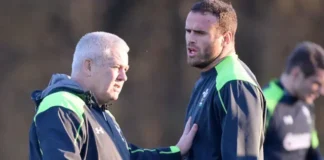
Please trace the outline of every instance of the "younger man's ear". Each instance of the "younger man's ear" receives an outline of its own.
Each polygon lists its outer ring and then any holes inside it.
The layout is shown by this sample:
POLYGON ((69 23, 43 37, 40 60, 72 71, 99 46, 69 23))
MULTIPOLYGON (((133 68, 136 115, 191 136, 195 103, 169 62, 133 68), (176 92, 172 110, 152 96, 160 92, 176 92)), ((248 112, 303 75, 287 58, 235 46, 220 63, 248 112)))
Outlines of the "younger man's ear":
POLYGON ((298 75, 299 77, 301 73, 302 75, 301 69, 300 71, 300 67, 297 67, 297 66, 293 68, 292 69, 290 73, 291 76, 295 78, 294 79, 298 77, 298 75))
POLYGON ((232 42, 234 37, 233 36, 232 32, 228 31, 224 33, 223 36, 223 40, 222 45, 225 46, 231 43, 232 42))

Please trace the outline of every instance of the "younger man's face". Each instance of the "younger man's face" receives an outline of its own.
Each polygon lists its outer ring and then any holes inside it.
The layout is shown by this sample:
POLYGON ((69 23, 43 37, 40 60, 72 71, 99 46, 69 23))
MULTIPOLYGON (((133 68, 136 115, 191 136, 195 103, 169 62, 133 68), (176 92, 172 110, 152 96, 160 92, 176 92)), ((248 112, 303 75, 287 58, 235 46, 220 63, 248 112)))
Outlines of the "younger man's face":
POLYGON ((296 90, 299 98, 310 104, 313 104, 314 102, 319 96, 324 95, 324 69, 317 69, 315 74, 305 78, 304 74, 300 72, 298 76, 296 78, 295 82, 291 82, 294 83, 295 83, 296 90))

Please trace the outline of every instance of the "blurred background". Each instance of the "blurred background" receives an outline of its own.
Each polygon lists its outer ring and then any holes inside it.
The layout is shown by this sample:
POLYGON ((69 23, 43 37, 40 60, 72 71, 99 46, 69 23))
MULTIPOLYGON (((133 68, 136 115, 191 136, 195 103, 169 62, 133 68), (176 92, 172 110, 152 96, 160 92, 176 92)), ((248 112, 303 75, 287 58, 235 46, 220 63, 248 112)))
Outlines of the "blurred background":
MULTIPOLYGON (((0 71, 2 75, 0 79, 0 96, 2 100, 0 110, 0 159, 28 159, 28 132, 34 113, 34 105, 30 98, 30 93, 36 89, 43 89, 48 83, 53 73, 63 73, 70 74, 72 57, 76 43, 85 33, 95 31, 105 31, 117 34, 127 42, 131 49, 129 54, 131 68, 128 73, 128 79, 120 96, 120 100, 112 105, 111 111, 115 116, 129 142, 145 147, 167 146, 176 144, 183 131, 185 113, 192 88, 199 75, 199 71, 186 65, 186 55, 184 31, 184 27, 186 16, 195 0, 73 0, 0 0, 0 71)), ((309 40, 324 45, 324 15, 324 0, 233 0, 232 3, 238 14, 239 24, 236 40, 236 46, 238 55, 251 69, 257 77, 261 85, 265 85, 269 79, 279 76, 282 70, 286 57, 297 43, 303 40, 309 40)), ((323 99, 319 99, 316 103, 317 126, 323 154, 324 152, 324 128, 321 124, 324 120, 320 115, 324 112, 323 99)))

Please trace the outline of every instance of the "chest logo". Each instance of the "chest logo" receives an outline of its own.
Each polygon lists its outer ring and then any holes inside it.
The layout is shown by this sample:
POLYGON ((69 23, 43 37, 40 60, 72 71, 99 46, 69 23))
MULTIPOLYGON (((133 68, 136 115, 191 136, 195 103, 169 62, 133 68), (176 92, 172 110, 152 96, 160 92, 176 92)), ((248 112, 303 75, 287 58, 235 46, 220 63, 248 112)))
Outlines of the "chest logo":
POLYGON ((199 102, 198 106, 201 107, 202 107, 204 102, 206 99, 209 92, 209 91, 208 87, 202 94, 202 97, 199 102))
POLYGON ((97 134, 104 134, 104 131, 102 127, 96 127, 94 128, 96 133, 97 134))
POLYGON ((284 124, 287 125, 292 125, 294 123, 293 119, 291 115, 285 115, 283 118, 284 124))

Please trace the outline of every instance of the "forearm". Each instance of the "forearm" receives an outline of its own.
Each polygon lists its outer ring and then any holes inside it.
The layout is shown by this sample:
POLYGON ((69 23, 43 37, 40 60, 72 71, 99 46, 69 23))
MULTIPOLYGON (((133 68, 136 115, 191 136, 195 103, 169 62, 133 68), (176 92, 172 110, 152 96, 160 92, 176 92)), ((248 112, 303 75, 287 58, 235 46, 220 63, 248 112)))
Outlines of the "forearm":
POLYGON ((146 149, 140 148, 132 144, 129 144, 129 149, 131 157, 131 160, 151 159, 154 160, 180 160, 182 159, 179 147, 173 146, 162 148, 146 149))
POLYGON ((221 97, 223 101, 223 108, 225 108, 224 114, 221 118, 223 134, 222 132, 222 141, 221 145, 222 155, 222 159, 231 160, 243 159, 244 160, 257 160, 262 155, 262 151, 261 147, 263 142, 264 126, 265 118, 264 114, 265 114, 264 100, 261 93, 257 88, 253 86, 248 83, 240 81, 236 81, 229 84, 223 89, 221 93, 221 97))

